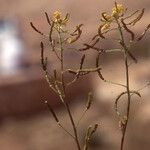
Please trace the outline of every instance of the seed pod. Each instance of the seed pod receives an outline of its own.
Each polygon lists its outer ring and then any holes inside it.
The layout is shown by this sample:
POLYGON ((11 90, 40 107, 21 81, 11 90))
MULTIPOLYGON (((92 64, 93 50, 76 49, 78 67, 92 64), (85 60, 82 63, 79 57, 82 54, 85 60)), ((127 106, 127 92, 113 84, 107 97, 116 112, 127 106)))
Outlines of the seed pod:
POLYGON ((48 70, 47 69, 47 58, 48 57, 44 58, 44 46, 43 42, 40 43, 41 49, 41 64, 44 71, 48 70))
POLYGON ((54 74, 54 79, 56 82, 57 78, 57 72, 55 68, 53 72, 54 74))
POLYGON ((92 103, 93 99, 93 95, 90 91, 88 94, 88 97, 86 107, 87 111, 89 109, 92 103))
POLYGON ((95 133, 98 127, 98 124, 95 124, 91 132, 91 136, 95 133))
POLYGON ((51 22, 47 13, 46 11, 45 13, 46 19, 49 25, 51 26, 51 22))
POLYGON ((30 24, 34 31, 35 31, 41 35, 43 36, 45 34, 43 33, 38 29, 34 26, 32 22, 30 22, 30 24))

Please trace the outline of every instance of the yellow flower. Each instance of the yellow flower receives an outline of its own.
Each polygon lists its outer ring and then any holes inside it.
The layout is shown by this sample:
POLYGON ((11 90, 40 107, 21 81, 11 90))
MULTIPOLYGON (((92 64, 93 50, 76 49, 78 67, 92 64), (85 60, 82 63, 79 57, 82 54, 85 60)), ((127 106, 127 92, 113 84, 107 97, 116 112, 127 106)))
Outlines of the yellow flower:
POLYGON ((53 13, 52 20, 56 25, 58 27, 62 27, 60 26, 66 25, 69 19, 69 15, 68 12, 64 18, 61 18, 61 12, 57 11, 56 11, 53 13))
POLYGON ((124 12, 124 8, 122 4, 115 4, 117 5, 113 7, 112 10, 112 16, 118 16, 119 14, 124 12))
POLYGON ((53 20, 55 23, 59 23, 61 19, 61 12, 57 11, 56 10, 53 14, 53 20))
POLYGON ((107 23, 103 24, 103 25, 101 29, 101 31, 103 31, 109 29, 110 25, 110 23, 107 23))

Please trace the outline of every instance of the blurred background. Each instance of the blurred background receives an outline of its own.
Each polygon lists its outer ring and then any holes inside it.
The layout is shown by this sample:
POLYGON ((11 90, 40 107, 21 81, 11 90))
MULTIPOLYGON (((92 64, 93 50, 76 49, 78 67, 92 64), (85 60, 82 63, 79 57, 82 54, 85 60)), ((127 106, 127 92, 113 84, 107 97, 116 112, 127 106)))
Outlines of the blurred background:
MULTIPOLYGON (((40 1, 36 0, 0 0, 0 146, 1 150, 57 150, 61 149, 70 150, 77 150, 73 140, 58 127, 41 99, 47 100, 53 107, 56 111, 61 121, 67 129, 72 130, 67 114, 57 97, 48 87, 47 82, 43 79, 43 75, 40 63, 40 41, 44 39, 33 31, 29 23, 32 21, 41 31, 48 32, 48 27, 44 14, 45 10, 50 16, 55 10, 59 10, 64 14, 67 12, 71 14, 70 23, 70 27, 83 23, 84 25, 83 33, 86 33, 81 37, 81 41, 73 47, 82 47, 81 43, 85 41, 89 41, 91 36, 97 32, 97 28, 100 22, 100 15, 102 11, 110 11, 115 1, 107 0, 78 0, 44 0, 40 1)), ((91 150, 114 150, 119 149, 120 139, 120 131, 118 125, 118 120, 114 110, 114 101, 118 93, 124 90, 120 87, 104 83, 95 74, 79 82, 74 86, 69 89, 69 102, 76 122, 80 117, 85 107, 86 92, 92 88, 96 91, 97 99, 93 104, 91 108, 81 122, 79 129, 82 143, 83 141, 85 132, 88 126, 95 123, 101 124, 97 131, 90 144, 91 150)), ((125 145, 125 149, 132 150, 148 150, 150 146, 150 86, 141 91, 142 99, 133 96, 132 109, 125 145)), ((130 68, 132 88, 136 90, 145 85, 150 79, 150 32, 148 31, 144 39, 135 46, 133 52, 138 59, 138 64, 133 64, 130 68)), ((101 57, 102 72, 106 79, 123 83, 124 81, 124 68, 121 54, 110 54, 101 57)), ((122 1, 117 1, 122 3, 131 10, 146 8, 145 14, 142 20, 134 27, 134 31, 139 35, 150 22, 150 0, 122 1)), ((73 62, 75 66, 81 57, 72 51, 66 55, 67 60, 67 65, 71 67, 73 62)), ((58 64, 53 56, 49 55, 49 64, 50 68, 57 68, 58 64)), ((88 64, 90 67, 95 60, 95 53, 87 53, 88 57, 88 64)), ((110 48, 114 45, 111 40, 101 45, 105 48, 110 48)))

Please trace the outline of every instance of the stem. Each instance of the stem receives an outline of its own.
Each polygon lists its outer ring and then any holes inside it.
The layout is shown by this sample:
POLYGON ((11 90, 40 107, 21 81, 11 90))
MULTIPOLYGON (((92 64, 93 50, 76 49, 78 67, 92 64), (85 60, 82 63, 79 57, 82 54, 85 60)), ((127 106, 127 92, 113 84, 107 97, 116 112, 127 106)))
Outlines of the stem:
POLYGON ((69 104, 65 102, 65 106, 68 112, 70 119, 73 129, 75 138, 75 140, 78 150, 81 150, 80 143, 79 142, 77 130, 72 116, 69 105, 67 105, 69 104))
POLYGON ((67 128, 65 128, 59 123, 58 122, 58 126, 62 128, 65 132, 73 138, 75 139, 75 137, 69 132, 67 132, 69 131, 65 129, 67 128))
POLYGON ((64 52, 62 42, 61 32, 59 31, 58 30, 58 35, 60 47, 61 54, 60 58, 61 62, 61 79, 63 88, 64 96, 65 94, 65 88, 64 75, 64 52))
POLYGON ((80 123, 81 119, 82 120, 86 113, 88 109, 85 109, 77 123, 76 127, 78 127, 80 123))
POLYGON ((121 143, 121 147, 120 150, 123 150, 124 141, 127 127, 130 113, 130 104, 131 98, 129 86, 129 76, 128 61, 127 54, 125 51, 125 60, 126 74, 126 78, 127 92, 128 97, 127 108, 127 116, 126 114, 127 118, 126 123, 125 123, 122 135, 121 143))
POLYGON ((69 117, 70 120, 73 128, 75 138, 74 139, 76 143, 78 150, 81 150, 80 144, 79 142, 77 130, 75 124, 70 108, 68 104, 65 100, 66 90, 66 88, 64 80, 64 52, 62 42, 61 32, 59 31, 58 30, 58 35, 60 47, 61 53, 61 77, 62 87, 63 95, 60 95, 60 99, 61 99, 68 113, 69 117))
POLYGON ((117 18, 116 17, 116 22, 117 22, 120 35, 121 39, 121 46, 123 47, 124 51, 124 59, 126 74, 126 88, 128 97, 127 102, 127 110, 126 115, 127 119, 123 127, 122 134, 120 149, 121 150, 123 150, 124 146, 124 143, 126 132, 129 119, 130 111, 130 100, 131 102, 130 88, 129 73, 128 58, 128 50, 126 45, 125 42, 122 29, 120 24, 117 18))

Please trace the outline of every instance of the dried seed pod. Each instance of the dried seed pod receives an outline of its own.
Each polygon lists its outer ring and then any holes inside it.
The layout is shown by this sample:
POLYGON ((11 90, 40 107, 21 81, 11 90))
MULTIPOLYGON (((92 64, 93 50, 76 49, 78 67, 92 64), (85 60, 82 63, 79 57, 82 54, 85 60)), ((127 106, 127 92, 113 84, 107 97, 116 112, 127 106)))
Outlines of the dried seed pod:
MULTIPOLYGON (((98 53, 96 60, 96 66, 98 69, 99 65, 99 61, 100 53, 98 53)), ((98 76, 101 78, 99 79, 105 80, 103 76, 100 71, 101 70, 97 70, 98 76)))
POLYGON ((95 133, 98 127, 98 124, 95 124, 91 132, 91 136, 95 133))
POLYGON ((76 37, 74 38, 69 38, 68 37, 69 41, 70 44, 76 42, 80 37, 82 33, 81 26, 82 28, 83 24, 81 24, 77 26, 76 27, 75 31, 71 34, 69 35, 74 36, 76 37))
POLYGON ((88 95, 88 97, 86 105, 86 106, 87 111, 91 106, 93 100, 93 96, 92 92, 89 92, 88 95))
POLYGON ((45 34, 43 33, 34 26, 32 22, 30 22, 30 24, 34 31, 35 31, 41 35, 43 36, 45 34))
POLYGON ((54 22, 52 22, 49 34, 49 40, 52 44, 53 39, 52 41, 52 34, 54 26, 54 22))
POLYGON ((44 46, 43 42, 40 43, 41 49, 41 64, 44 71, 48 70, 47 69, 47 58, 48 57, 44 58, 44 46))
POLYGON ((57 78, 57 72, 55 68, 53 72, 54 74, 54 79, 56 82, 57 78))
POLYGON ((45 13, 46 19, 49 25, 51 26, 51 22, 47 13, 46 11, 45 13))
POLYGON ((80 69, 82 69, 85 58, 85 54, 84 54, 81 59, 80 65, 80 69))
POLYGON ((98 127, 98 124, 95 124, 92 130, 92 126, 89 126, 86 133, 85 139, 84 150, 88 150, 88 147, 91 136, 95 133, 98 127))

